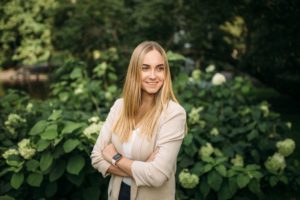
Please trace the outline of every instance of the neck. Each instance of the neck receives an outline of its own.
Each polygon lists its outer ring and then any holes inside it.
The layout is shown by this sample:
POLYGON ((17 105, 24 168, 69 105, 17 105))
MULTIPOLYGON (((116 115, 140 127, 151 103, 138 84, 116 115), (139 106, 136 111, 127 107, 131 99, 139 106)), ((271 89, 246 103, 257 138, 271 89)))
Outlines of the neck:
POLYGON ((148 94, 144 92, 143 91, 142 98, 142 106, 148 106, 152 105, 155 99, 155 95, 153 94, 148 94))

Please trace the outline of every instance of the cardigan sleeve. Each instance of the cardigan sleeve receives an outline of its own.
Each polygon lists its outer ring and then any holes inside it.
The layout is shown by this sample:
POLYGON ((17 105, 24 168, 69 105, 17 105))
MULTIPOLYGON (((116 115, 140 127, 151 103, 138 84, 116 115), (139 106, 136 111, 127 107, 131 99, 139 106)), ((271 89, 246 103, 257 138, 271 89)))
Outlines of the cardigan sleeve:
POLYGON ((100 172, 104 176, 102 177, 106 177, 108 174, 106 173, 110 165, 110 163, 105 160, 102 154, 102 150, 110 143, 111 139, 111 129, 117 114, 119 112, 120 106, 120 99, 118 99, 111 108, 109 113, 102 127, 99 135, 91 153, 91 160, 92 166, 100 172))
POLYGON ((178 153, 184 137, 185 131, 186 117, 186 113, 184 109, 180 106, 177 103, 175 108, 167 109, 169 113, 168 112, 164 121, 163 121, 158 133, 156 147, 159 147, 159 151, 154 160, 151 162, 134 161, 131 168, 133 177, 137 186, 147 186, 158 187, 165 183, 175 172, 173 167, 176 166, 177 158, 178 153))

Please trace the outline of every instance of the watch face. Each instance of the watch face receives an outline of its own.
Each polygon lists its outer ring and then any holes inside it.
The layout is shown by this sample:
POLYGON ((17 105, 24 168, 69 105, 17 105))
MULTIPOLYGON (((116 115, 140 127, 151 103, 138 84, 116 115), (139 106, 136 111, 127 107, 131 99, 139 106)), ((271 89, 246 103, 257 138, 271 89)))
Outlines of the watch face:
POLYGON ((118 153, 119 154, 114 155, 113 158, 113 159, 117 161, 122 158, 122 155, 118 153))

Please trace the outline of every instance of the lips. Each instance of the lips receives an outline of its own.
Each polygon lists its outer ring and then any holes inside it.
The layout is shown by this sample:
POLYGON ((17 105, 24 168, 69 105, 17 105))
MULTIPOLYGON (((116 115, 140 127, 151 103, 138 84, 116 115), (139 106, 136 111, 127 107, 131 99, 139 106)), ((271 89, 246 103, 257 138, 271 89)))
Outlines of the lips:
POLYGON ((159 82, 146 82, 147 84, 154 85, 158 83, 159 82))

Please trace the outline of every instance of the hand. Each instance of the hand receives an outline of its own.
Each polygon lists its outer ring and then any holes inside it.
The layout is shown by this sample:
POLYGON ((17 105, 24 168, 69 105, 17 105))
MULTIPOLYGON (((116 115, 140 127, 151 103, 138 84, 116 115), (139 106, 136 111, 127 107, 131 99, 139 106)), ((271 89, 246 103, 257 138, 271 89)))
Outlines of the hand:
POLYGON ((108 145, 104 148, 102 152, 104 159, 110 163, 111 163, 112 159, 115 154, 117 154, 117 152, 113 144, 110 144, 108 145))
POLYGON ((156 156, 156 155, 159 151, 159 147, 157 147, 154 152, 151 153, 151 154, 146 161, 146 162, 150 162, 154 160, 156 156))

